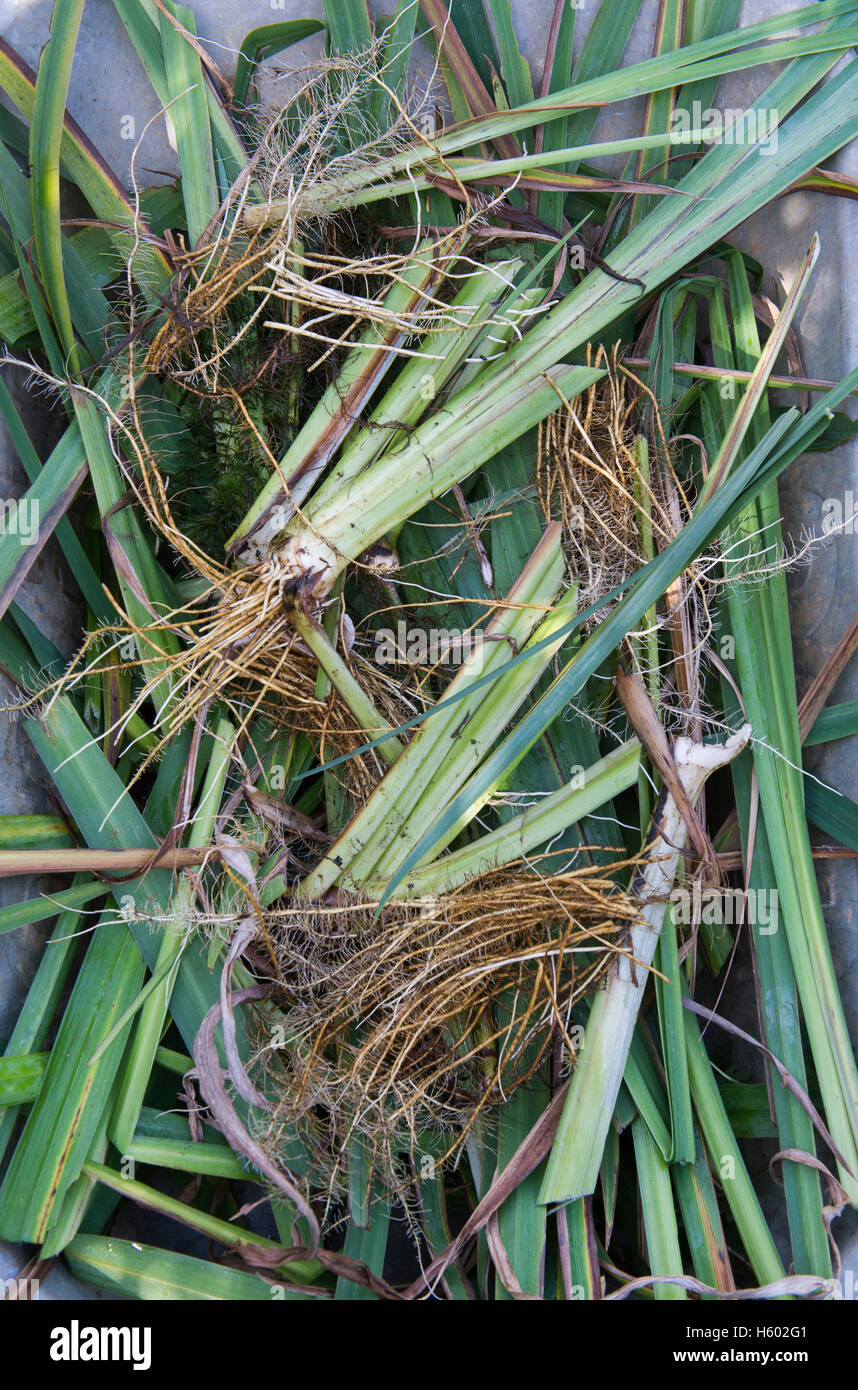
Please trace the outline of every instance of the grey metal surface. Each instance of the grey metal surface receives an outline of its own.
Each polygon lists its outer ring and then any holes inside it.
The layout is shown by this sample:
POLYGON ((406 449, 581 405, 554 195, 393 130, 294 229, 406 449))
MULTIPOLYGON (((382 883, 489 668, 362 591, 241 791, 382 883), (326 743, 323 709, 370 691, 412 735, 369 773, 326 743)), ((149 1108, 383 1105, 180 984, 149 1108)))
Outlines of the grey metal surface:
MULTIPOLYGON (((850 274, 850 257, 858 236, 858 204, 804 193, 786 198, 741 228, 736 240, 766 265, 766 291, 780 304, 815 230, 821 235, 822 256, 798 320, 806 373, 835 380, 858 362, 858 291, 850 274)), ((136 139, 158 112, 153 93, 109 0, 88 0, 72 75, 69 108, 119 176, 127 181, 134 138, 128 138, 130 115, 136 139)), ((800 692, 814 675, 858 609, 858 544, 855 528, 814 552, 809 563, 792 576, 790 587, 800 692)), ((820 525, 824 500, 837 497, 845 507, 858 505, 858 458, 855 445, 828 455, 800 460, 789 473, 783 490, 784 515, 795 536, 820 525)), ((322 0, 241 0, 193 0, 198 32, 225 74, 234 71, 236 50, 244 34, 258 25, 292 17, 322 16, 322 0)), ((858 1037, 858 863, 822 864, 819 874, 836 966, 853 1037, 858 1037)), ((0 755, 7 773, 0 786, 0 813, 46 810, 50 804, 40 768, 18 723, 0 718, 0 755)), ((55 549, 49 545, 35 567, 22 602, 63 648, 74 643, 74 601, 55 549)), ((9 1033, 45 936, 35 929, 0 937, 0 1041, 9 1033)), ((50 0, 0 0, 0 32, 35 66, 47 32, 50 0)), ((514 17, 520 42, 538 80, 554 0, 514 0, 514 17)), ((858 788, 858 740, 852 739, 814 751, 810 764, 815 774, 852 797, 858 788)), ((142 184, 173 176, 177 170, 167 122, 161 117, 150 126, 135 161, 142 184)), ((655 26, 656 0, 643 0, 625 61, 650 56, 655 26)), ((99 1297, 89 1286, 79 1286, 57 1263, 42 1290, 42 1298, 99 1297)), ((5 497, 18 495, 22 480, 7 439, 0 432, 0 487, 5 497)), ((600 120, 600 132, 639 129, 641 103, 632 103, 600 120)), ((758 71, 719 92, 719 103, 730 106, 760 90, 766 76, 758 71)), ((794 8, 787 0, 754 0, 743 7, 742 23, 794 8)), ((858 663, 852 662, 833 693, 834 700, 858 697, 858 663)), ((858 1270, 858 1231, 847 1237, 840 1222, 838 1232, 848 1269, 858 1270)), ((0 884, 0 903, 29 896, 34 886, 19 879, 0 884)), ((858 142, 832 161, 835 168, 858 175, 858 142)), ((592 0, 579 5, 577 47, 582 43, 597 7, 592 0)), ((0 1277, 9 1277, 21 1265, 21 1253, 0 1247, 0 1277)), ((319 52, 318 40, 309 40, 297 51, 309 59, 319 52)))

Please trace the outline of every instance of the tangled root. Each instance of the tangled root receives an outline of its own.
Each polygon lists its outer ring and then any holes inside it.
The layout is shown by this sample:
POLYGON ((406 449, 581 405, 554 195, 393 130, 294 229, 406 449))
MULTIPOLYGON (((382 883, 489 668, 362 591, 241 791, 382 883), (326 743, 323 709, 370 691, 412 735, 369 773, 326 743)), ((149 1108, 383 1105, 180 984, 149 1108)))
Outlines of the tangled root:
POLYGON ((258 1062, 266 1093, 278 1099, 264 1142, 271 1151, 297 1130, 317 1162, 316 1180, 333 1200, 343 1189, 349 1153, 359 1147, 376 1178, 390 1191, 398 1191, 404 1156, 413 1158, 435 1138, 437 1154, 449 1157, 459 1151, 473 1126, 530 1079, 556 1042, 570 1065, 577 1054, 569 1017, 574 1004, 595 986, 617 952, 625 950, 639 909, 615 883, 594 867, 545 877, 515 865, 479 876, 444 896, 386 904, 377 915, 372 903, 290 907, 266 916, 266 932, 276 959, 283 1026, 277 1045, 260 1036, 258 1062))
POLYGON ((676 532, 660 488, 652 482, 637 447, 640 392, 631 388, 629 377, 618 370, 617 355, 599 347, 595 354, 588 346, 587 363, 608 368, 606 376, 548 418, 539 428, 536 481, 539 499, 546 518, 562 522, 569 573, 578 584, 582 606, 590 606, 637 570, 644 561, 643 535, 651 528, 662 547, 676 532))
MULTIPOLYGON (((414 85, 401 103, 388 91, 381 76, 383 46, 374 43, 367 51, 338 55, 289 72, 289 90, 246 112, 255 153, 250 165, 231 191, 219 215, 181 260, 169 314, 151 343, 145 365, 150 371, 166 372, 187 387, 213 393, 221 389, 235 350, 252 329, 285 302, 283 319, 267 326, 323 349, 305 365, 312 372, 335 348, 350 343, 365 327, 397 328, 407 335, 441 329, 449 318, 447 307, 430 293, 412 313, 397 313, 381 304, 384 294, 413 265, 413 253, 348 254, 349 230, 338 212, 343 203, 336 190, 346 180, 411 142, 433 107, 432 81, 414 85)), ((440 274, 449 255, 454 260, 469 233, 463 225, 438 244, 440 274)), ((267 372, 277 360, 277 334, 269 357, 258 366, 267 372)))
MULTIPOLYGON (((693 501, 680 480, 652 393, 618 363, 617 353, 588 347, 587 362, 606 367, 606 376, 551 416, 539 429, 536 487, 545 516, 560 520, 564 530, 564 546, 571 578, 578 582, 581 607, 594 606, 673 540, 691 516, 693 501), (648 403, 651 423, 648 430, 642 415, 648 403)), ((702 554, 666 592, 663 624, 669 635, 681 705, 675 716, 681 722, 697 704, 701 654, 713 631, 713 581, 721 559, 715 550, 702 554)), ((651 627, 629 634, 637 667, 651 689, 658 690, 662 680, 657 628, 651 627)), ((608 605, 592 614, 589 626, 596 627, 606 614, 608 605)))
MULTIPOLYGON (((387 769, 377 750, 363 746, 387 729, 407 722, 416 711, 372 663, 355 656, 339 634, 341 655, 385 722, 378 730, 361 726, 337 690, 321 679, 317 660, 303 644, 289 621, 290 602, 283 601, 288 577, 269 563, 230 576, 222 588, 213 589, 188 606, 142 628, 122 614, 114 627, 93 631, 63 676, 27 703, 33 707, 103 677, 131 686, 122 712, 104 733, 115 754, 122 748, 129 723, 152 700, 161 711, 155 726, 156 746, 149 751, 127 785, 132 786, 183 726, 205 726, 210 709, 219 704, 229 711, 240 739, 261 714, 277 732, 307 735, 317 745, 319 762, 347 755, 333 775, 342 781, 353 811, 363 806, 387 769), (177 652, 165 639, 178 635, 183 639, 177 652), (125 648, 136 645, 138 655, 121 658, 125 648)), ((411 730, 405 729, 398 736, 406 742, 411 730)))

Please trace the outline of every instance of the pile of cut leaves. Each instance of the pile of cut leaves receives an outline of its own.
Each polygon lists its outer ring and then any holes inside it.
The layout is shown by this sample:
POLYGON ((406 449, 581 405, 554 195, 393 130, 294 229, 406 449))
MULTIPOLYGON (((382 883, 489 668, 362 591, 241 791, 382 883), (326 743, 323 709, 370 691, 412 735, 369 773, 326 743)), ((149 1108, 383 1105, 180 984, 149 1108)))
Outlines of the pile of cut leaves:
POLYGON ((741 28, 737 0, 695 6, 664 0, 652 58, 620 67, 638 5, 604 0, 582 44, 573 5, 557 0, 538 93, 515 39, 509 0, 404 0, 373 26, 364 0, 326 2, 324 21, 277 22, 248 34, 230 80, 197 41, 192 12, 168 0, 114 0, 174 135, 181 176, 176 185, 124 189, 64 108, 84 0, 58 2, 37 74, 1 43, 0 208, 0 413, 30 484, 0 534, 0 662, 14 689, 10 704, 53 785, 57 814, 1 818, 3 874, 54 874, 42 895, 0 910, 0 931, 54 923, 0 1064, 0 1238, 26 1246, 25 1286, 61 1255, 77 1278, 139 1299, 570 1299, 830 1296, 840 1272, 832 1216, 858 1201, 858 1079, 820 906, 808 820, 858 851, 855 807, 819 786, 806 805, 801 745, 856 732, 854 710, 822 709, 849 652, 840 648, 800 705, 792 662, 777 479, 796 458, 846 440, 858 369, 838 384, 774 374, 782 357, 795 367, 794 317, 820 253, 815 237, 780 309, 759 294, 763 269, 728 240, 747 217, 796 188, 856 196, 821 165, 858 134, 858 4, 828 0, 741 28), (26 615, 15 596, 46 541, 57 543, 80 594, 81 627, 70 661, 26 615), (761 65, 776 75, 726 140, 676 123, 676 112, 710 111, 723 76, 761 65), (63 432, 43 460, 9 391, 14 378, 51 394, 63 432), (596 137, 600 109, 644 96, 643 130, 610 143, 596 137), (736 1021, 729 978, 737 963, 753 968, 757 1003, 736 1021), (298 69, 288 49, 317 33, 324 56, 298 69), (146 1242, 150 1212, 170 1219, 163 1249, 146 1242), (15 520, 39 517, 37 545, 15 520), (759 1176, 773 1155, 781 1187, 759 1176))

